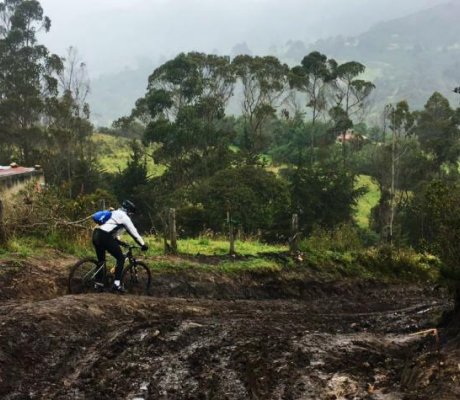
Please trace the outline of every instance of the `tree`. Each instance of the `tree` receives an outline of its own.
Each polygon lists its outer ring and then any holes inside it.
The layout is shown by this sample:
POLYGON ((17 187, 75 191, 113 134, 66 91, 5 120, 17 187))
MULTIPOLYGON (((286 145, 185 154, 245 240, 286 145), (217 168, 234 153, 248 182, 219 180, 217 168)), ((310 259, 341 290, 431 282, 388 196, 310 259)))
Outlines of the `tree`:
MULTIPOLYGON (((289 78, 291 87, 307 94, 308 101, 306 106, 312 109, 312 124, 315 125, 318 116, 327 109, 328 100, 327 98, 328 94, 327 91, 328 87, 334 78, 334 74, 337 64, 333 59, 328 60, 326 56, 316 51, 304 57, 300 65, 291 69, 289 78)), ((314 149, 315 145, 314 138, 314 128, 310 132, 310 149, 311 163, 314 163, 314 149)))
POLYGON ((460 185, 458 181, 437 179, 425 183, 412 198, 405 217, 404 222, 409 229, 410 236, 413 245, 417 246, 420 250, 427 251, 440 257, 444 264, 441 274, 455 289, 455 306, 458 312, 460 305, 460 270, 458 266, 460 255, 460 185))
POLYGON ((337 167, 337 164, 332 160, 309 167, 297 169, 291 169, 284 172, 290 183, 292 211, 299 214, 299 219, 301 230, 306 234, 310 233, 316 225, 326 228, 331 228, 341 223, 351 222, 353 212, 353 208, 359 196, 363 194, 363 189, 356 189, 354 185, 355 179, 355 175, 351 172, 337 167))
POLYGON ((44 165, 47 182, 59 185, 66 182, 69 190, 69 197, 73 197, 74 190, 81 191, 82 185, 89 187, 87 179, 81 174, 80 179, 76 179, 77 169, 90 171, 97 170, 97 166, 83 165, 95 163, 94 157, 95 153, 91 151, 90 144, 88 140, 93 130, 92 125, 89 120, 90 110, 86 100, 89 90, 89 81, 84 63, 79 60, 77 51, 71 47, 68 51, 67 57, 64 61, 64 68, 58 73, 61 96, 47 100, 46 116, 44 120, 47 124, 48 132, 46 149, 42 153, 41 160, 44 165))
POLYGON ((216 173, 213 177, 206 181, 196 190, 195 201, 203 206, 204 213, 208 220, 208 226, 217 231, 221 230, 228 211, 233 220, 247 233, 255 234, 259 230, 268 231, 274 227, 289 208, 289 194, 287 185, 273 174, 260 167, 244 165, 239 167, 222 170, 216 173))
POLYGON ((277 58, 272 56, 261 57, 255 56, 241 55, 234 58, 232 65, 242 87, 243 92, 242 113, 245 121, 244 130, 244 138, 242 147, 246 154, 247 162, 252 163, 257 162, 257 155, 262 151, 266 149, 267 139, 264 134, 266 123, 272 119, 275 115, 277 107, 281 104, 284 99, 283 97, 288 89, 288 79, 289 69, 287 65, 280 62, 277 58))
POLYGON ((398 224, 402 219, 414 193, 418 191, 421 184, 432 177, 433 163, 428 154, 424 152, 418 139, 414 134, 415 128, 415 114, 411 112, 407 103, 403 101, 395 105, 389 105, 385 106, 386 123, 391 135, 391 141, 380 143, 371 143, 364 147, 360 153, 359 172, 373 177, 378 184, 381 195, 378 203, 372 211, 372 226, 374 230, 380 233, 382 239, 391 243, 398 239, 402 239, 407 231, 403 224, 398 224))
POLYGON ((441 174, 440 167, 444 164, 450 165, 451 169, 456 171, 458 158, 460 154, 460 147, 458 141, 460 137, 460 131, 458 127, 460 121, 458 113, 451 108, 448 100, 436 91, 428 100, 423 111, 419 112, 416 117, 416 124, 415 133, 419 139, 423 149, 433 156, 435 166, 441 174))
POLYGON ((121 200, 134 197, 136 193, 136 188, 148 184, 148 179, 147 166, 145 157, 145 153, 138 142, 134 140, 130 142, 131 154, 126 168, 116 175, 113 183, 114 191, 118 199, 121 200))
POLYGON ((290 83, 291 87, 307 94, 308 98, 307 107, 312 108, 312 123, 315 124, 316 120, 321 113, 327 109, 327 87, 334 80, 337 64, 335 60, 331 59, 327 60, 327 56, 315 51, 304 57, 300 65, 291 69, 290 74, 290 83))
POLYGON ((285 164, 285 163, 294 165, 299 168, 306 166, 308 164, 312 164, 313 160, 321 157, 321 150, 328 152, 327 146, 335 142, 335 137, 331 139, 330 130, 330 125, 318 122, 314 123, 311 121, 306 122, 301 114, 295 114, 293 117, 285 121, 278 121, 278 125, 275 134, 273 143, 269 152, 274 162, 285 164), (312 141, 320 148, 311 148, 312 141), (310 153, 315 151, 315 156, 310 153))
POLYGON ((40 121, 47 101, 58 94, 58 82, 55 74, 62 70, 62 61, 57 55, 51 54, 45 46, 37 44, 36 35, 39 30, 49 31, 51 20, 43 15, 43 10, 38 1, 32 0, 4 0, 0 5, 0 125, 1 139, 17 147, 19 151, 19 162, 31 164, 37 161, 38 155, 33 150, 44 138, 43 131, 40 126, 40 121))
POLYGON ((390 127, 392 131, 391 152, 391 181, 389 197, 390 207, 390 212, 388 224, 388 237, 390 244, 393 244, 394 230, 394 221, 396 209, 396 185, 400 170, 399 166, 401 157, 403 157, 405 150, 401 145, 401 140, 403 136, 406 138, 410 135, 414 122, 414 116, 410 111, 407 102, 403 101, 397 104, 396 108, 390 107, 389 116, 391 123, 390 127))
POLYGON ((225 129, 225 125, 220 124, 225 115, 225 107, 233 91, 234 75, 228 58, 198 53, 190 53, 179 55, 156 69, 150 76, 146 95, 138 100, 135 108, 128 119, 118 122, 142 121, 145 125, 144 141, 159 144, 154 154, 156 160, 167 165, 168 169, 165 174, 176 187, 191 185, 200 177, 209 177, 214 171, 227 166, 232 156, 229 146, 233 132, 225 129))
POLYGON ((351 61, 337 66, 334 72, 334 83, 336 106, 340 106, 350 118, 362 112, 366 103, 365 102, 375 87, 371 82, 356 78, 365 72, 366 67, 359 62, 351 61))
POLYGON ((80 59, 77 49, 71 46, 67 50, 67 55, 63 60, 64 63, 63 68, 59 71, 58 76, 60 88, 63 94, 68 94, 72 97, 74 105, 74 113, 76 117, 83 117, 89 120, 90 112, 89 105, 87 102, 87 97, 90 92, 90 83, 85 62, 80 59))

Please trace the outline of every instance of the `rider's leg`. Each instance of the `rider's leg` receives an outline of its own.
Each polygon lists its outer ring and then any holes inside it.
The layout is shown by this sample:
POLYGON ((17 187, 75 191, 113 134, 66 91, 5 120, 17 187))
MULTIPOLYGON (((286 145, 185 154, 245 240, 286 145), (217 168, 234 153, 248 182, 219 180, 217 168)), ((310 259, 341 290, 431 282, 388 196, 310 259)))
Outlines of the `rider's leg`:
POLYGON ((95 249, 98 261, 97 266, 98 266, 98 270, 96 274, 95 279, 96 283, 103 283, 104 273, 102 268, 100 268, 104 263, 106 259, 105 258, 106 247, 104 242, 104 232, 99 229, 94 229, 92 237, 92 242, 95 249))
POLYGON ((122 251, 120 246, 115 238, 111 237, 111 240, 107 240, 106 250, 116 259, 116 264, 114 282, 116 286, 120 286, 123 270, 125 258, 122 251))

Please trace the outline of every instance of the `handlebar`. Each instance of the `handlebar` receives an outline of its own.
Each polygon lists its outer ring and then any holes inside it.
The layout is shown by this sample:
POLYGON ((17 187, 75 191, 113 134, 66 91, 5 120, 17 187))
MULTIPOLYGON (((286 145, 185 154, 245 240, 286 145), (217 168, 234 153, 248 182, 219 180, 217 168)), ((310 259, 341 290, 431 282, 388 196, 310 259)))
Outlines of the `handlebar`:
POLYGON ((141 249, 141 247, 136 245, 132 245, 121 241, 118 241, 118 244, 122 247, 130 249, 128 250, 137 249, 141 249))

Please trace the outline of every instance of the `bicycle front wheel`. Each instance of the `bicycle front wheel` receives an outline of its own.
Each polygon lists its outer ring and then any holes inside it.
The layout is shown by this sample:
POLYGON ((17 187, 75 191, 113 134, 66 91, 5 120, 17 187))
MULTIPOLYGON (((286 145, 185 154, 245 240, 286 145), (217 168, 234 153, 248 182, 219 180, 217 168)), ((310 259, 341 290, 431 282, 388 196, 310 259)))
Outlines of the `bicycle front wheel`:
POLYGON ((134 264, 129 265, 124 269, 122 278, 124 287, 128 293, 138 295, 150 295, 151 278, 151 274, 150 270, 146 264, 142 262, 137 262, 134 264))
POLYGON ((79 261, 71 268, 69 275, 68 284, 68 288, 69 294, 73 294, 88 293, 95 291, 95 277, 98 269, 103 267, 98 267, 96 259, 87 258, 79 261))

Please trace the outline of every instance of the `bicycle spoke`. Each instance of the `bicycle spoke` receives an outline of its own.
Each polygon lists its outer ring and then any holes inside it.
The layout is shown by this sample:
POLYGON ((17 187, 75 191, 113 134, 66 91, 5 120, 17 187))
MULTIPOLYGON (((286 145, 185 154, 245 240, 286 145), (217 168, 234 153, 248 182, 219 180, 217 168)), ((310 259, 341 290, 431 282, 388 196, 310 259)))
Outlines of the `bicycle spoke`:
POLYGON ((93 292, 95 288, 95 278, 98 273, 101 273, 104 266, 98 266, 95 260, 90 260, 86 259, 78 262, 72 269, 69 276, 69 280, 68 284, 69 288, 69 293, 75 294, 93 292))
POLYGON ((149 294, 150 285, 151 281, 151 277, 149 268, 142 262, 139 262, 135 264, 128 265, 124 271, 123 276, 123 283, 126 289, 129 293, 134 294, 140 295, 149 294))

